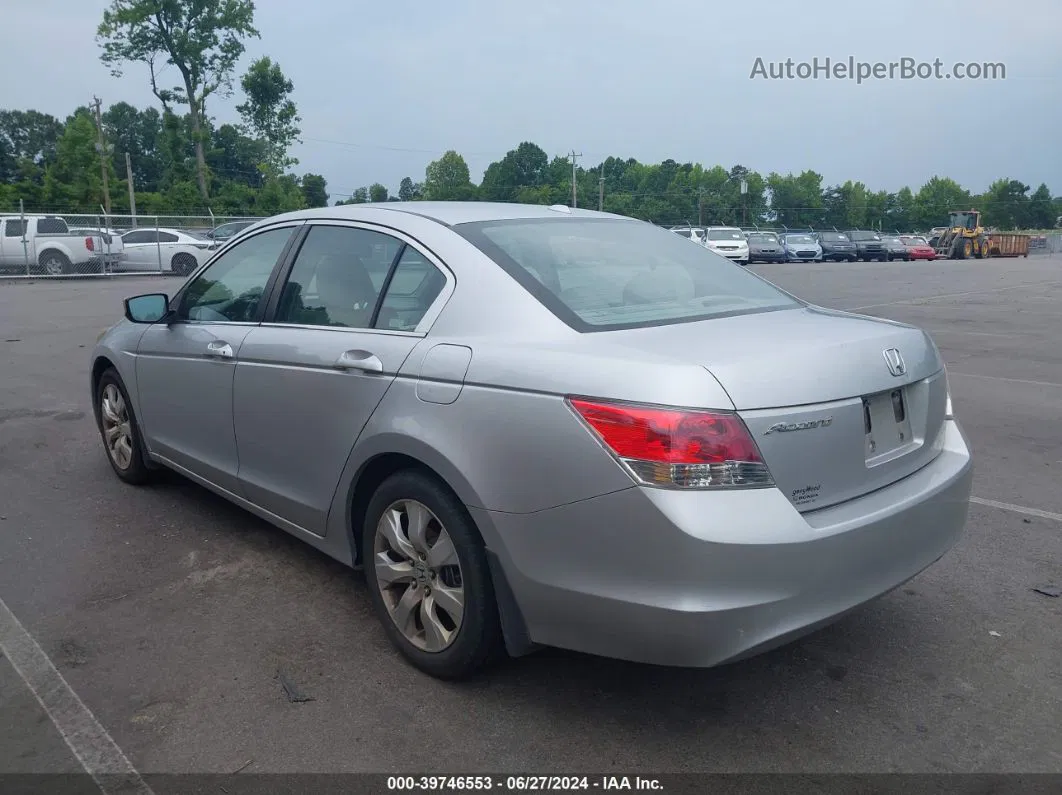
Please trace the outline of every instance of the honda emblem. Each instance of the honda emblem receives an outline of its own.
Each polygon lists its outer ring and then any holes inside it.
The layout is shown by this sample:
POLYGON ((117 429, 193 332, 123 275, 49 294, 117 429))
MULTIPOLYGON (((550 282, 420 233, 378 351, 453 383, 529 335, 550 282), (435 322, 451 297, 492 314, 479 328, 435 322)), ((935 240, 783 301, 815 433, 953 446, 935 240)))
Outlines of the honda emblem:
POLYGON ((902 376, 906 374, 906 366, 899 350, 895 348, 890 348, 883 351, 883 355, 889 370, 892 375, 896 377, 902 376))

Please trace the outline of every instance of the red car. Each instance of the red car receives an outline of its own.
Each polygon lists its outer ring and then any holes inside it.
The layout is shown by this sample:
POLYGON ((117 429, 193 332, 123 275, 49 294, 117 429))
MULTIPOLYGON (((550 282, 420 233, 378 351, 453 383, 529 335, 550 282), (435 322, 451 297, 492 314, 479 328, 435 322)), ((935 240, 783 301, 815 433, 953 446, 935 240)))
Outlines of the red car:
POLYGON ((936 257, 936 252, 923 237, 905 236, 900 238, 907 248, 908 257, 912 260, 934 260, 936 257))

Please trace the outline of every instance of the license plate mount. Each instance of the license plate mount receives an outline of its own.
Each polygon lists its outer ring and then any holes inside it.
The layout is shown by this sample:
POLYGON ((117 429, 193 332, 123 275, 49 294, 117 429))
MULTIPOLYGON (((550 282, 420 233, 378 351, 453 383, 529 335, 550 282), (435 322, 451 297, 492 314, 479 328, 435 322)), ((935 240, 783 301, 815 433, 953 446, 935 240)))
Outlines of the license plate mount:
POLYGON ((906 389, 898 388, 889 391, 864 397, 862 401, 863 405, 865 432, 865 457, 868 467, 895 458, 915 443, 912 431, 910 413, 906 389))

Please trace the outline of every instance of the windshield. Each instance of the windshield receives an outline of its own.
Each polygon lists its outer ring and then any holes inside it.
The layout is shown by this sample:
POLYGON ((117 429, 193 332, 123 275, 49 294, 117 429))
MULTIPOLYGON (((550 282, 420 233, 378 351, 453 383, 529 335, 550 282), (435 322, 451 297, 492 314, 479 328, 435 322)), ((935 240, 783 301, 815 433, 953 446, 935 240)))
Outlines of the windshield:
POLYGON ((821 238, 826 241, 835 242, 848 242, 849 240, 848 236, 842 233, 830 232, 820 233, 821 238))
POLYGON ((787 243, 808 244, 813 244, 816 242, 814 238, 809 235, 801 234, 797 234, 793 235, 787 235, 785 239, 787 243))
POLYGON ((915 237, 908 237, 902 238, 903 242, 907 245, 919 245, 924 246, 929 245, 925 238, 921 237, 913 236, 915 237))
POLYGON ((774 233, 758 232, 748 233, 747 239, 751 242, 766 243, 778 243, 778 238, 774 233))
POLYGON ((553 313, 576 330, 585 332, 693 321, 719 316, 793 308, 801 304, 774 286, 703 247, 689 245, 671 232, 639 221, 583 219, 522 219, 456 225, 455 230, 494 260, 553 313))
POLYGON ((899 238, 895 237, 886 237, 882 239, 888 243, 894 245, 903 245, 903 242, 899 238))
POLYGON ((745 240, 744 235, 741 230, 735 229, 713 229, 708 231, 707 236, 709 240, 715 240, 719 241, 728 240, 745 240))
POLYGON ((876 233, 870 232, 861 232, 852 232, 850 236, 853 240, 866 241, 877 241, 881 240, 880 236, 876 233))

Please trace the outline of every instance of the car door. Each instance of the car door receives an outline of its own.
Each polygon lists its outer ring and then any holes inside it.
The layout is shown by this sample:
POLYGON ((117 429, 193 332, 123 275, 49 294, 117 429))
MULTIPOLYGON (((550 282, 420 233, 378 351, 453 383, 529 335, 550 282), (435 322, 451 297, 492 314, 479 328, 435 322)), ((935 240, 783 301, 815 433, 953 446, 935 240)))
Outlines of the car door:
POLYGON ((123 269, 134 270, 158 269, 156 245, 157 241, 157 233, 153 230, 134 230, 122 235, 124 250, 123 269))
POLYGON ((0 264, 7 267, 19 265, 24 266, 29 255, 28 246, 24 247, 23 242, 25 236, 27 221, 20 218, 9 218, 3 221, 3 232, 0 241, 0 264))
POLYGON ((267 319, 247 335, 236 364, 233 403, 240 464, 239 481, 244 496, 259 506, 315 535, 324 536, 329 507, 353 444, 411 352, 425 334, 422 324, 452 276, 409 240, 365 226, 333 223, 309 224, 287 273, 278 283, 267 319))
POLYGON ((297 225, 283 225, 262 231, 222 254, 171 300, 172 319, 148 327, 139 344, 136 368, 142 430, 150 450, 191 474, 236 494, 238 461, 232 413, 233 379, 236 360, 247 334, 260 321, 277 266, 293 238, 297 225))

